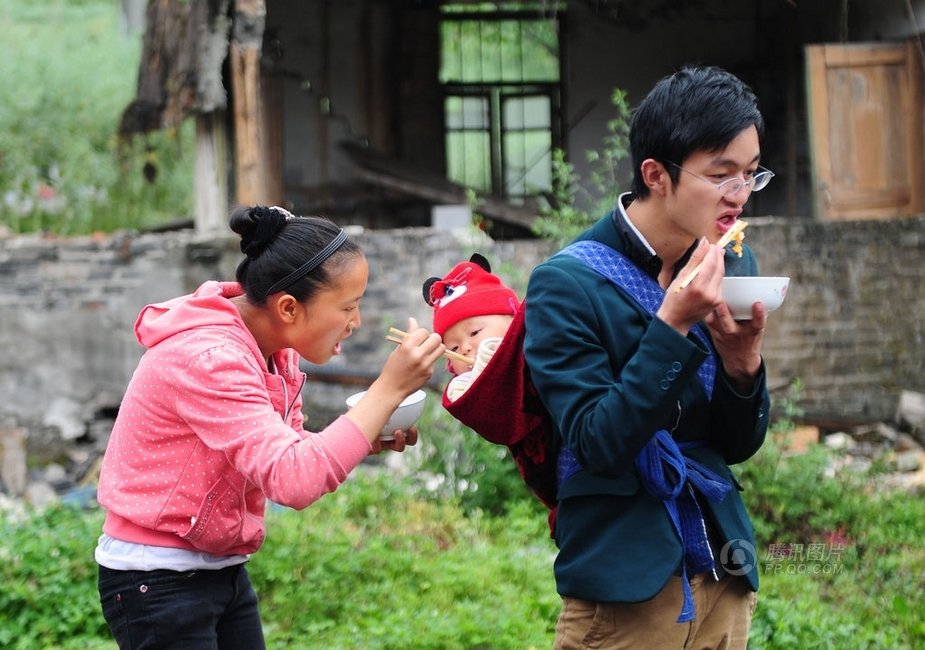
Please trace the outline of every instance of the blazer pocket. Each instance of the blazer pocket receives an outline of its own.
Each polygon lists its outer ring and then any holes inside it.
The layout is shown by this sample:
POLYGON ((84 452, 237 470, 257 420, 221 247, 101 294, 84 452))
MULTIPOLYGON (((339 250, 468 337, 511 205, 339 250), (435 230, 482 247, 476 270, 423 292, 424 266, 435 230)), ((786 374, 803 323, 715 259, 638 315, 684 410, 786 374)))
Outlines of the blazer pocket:
POLYGON ((614 478, 605 477, 582 470, 571 477, 562 485, 558 489, 558 499, 565 499, 571 497, 597 495, 632 496, 638 493, 640 487, 638 478, 634 472, 628 471, 614 478))

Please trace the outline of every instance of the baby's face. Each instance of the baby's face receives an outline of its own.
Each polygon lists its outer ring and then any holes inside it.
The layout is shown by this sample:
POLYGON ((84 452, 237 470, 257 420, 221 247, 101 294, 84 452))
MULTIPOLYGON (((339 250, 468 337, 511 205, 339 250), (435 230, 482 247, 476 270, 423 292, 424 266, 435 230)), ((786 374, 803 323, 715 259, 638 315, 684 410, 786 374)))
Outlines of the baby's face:
MULTIPOLYGON (((442 338, 447 349, 464 355, 471 358, 475 357, 479 345, 483 339, 504 336, 513 320, 513 315, 492 314, 467 318, 458 322, 447 330, 442 338)), ((450 367, 453 373, 457 375, 470 370, 471 366, 459 361, 450 361, 450 367)))

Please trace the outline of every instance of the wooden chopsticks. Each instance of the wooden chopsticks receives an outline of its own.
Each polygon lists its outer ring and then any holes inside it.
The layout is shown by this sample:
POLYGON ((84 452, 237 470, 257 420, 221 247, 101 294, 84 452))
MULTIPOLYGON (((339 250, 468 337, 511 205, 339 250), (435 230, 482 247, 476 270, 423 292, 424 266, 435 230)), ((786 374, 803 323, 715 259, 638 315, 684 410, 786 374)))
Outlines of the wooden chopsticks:
MULTIPOLYGON (((448 359, 457 361, 471 365, 475 365, 475 359, 466 356, 449 350, 445 350, 442 356, 448 359)), ((408 335, 407 333, 390 326, 389 331, 390 335, 385 337, 387 341, 398 344, 402 343, 404 338, 408 335)))
MULTIPOLYGON (((720 248, 724 248, 734 239, 736 235, 747 227, 748 222, 741 220, 737 220, 733 226, 725 233, 717 243, 720 248)), ((698 274, 703 263, 701 261, 677 287, 674 291, 678 292, 685 288, 698 274)))

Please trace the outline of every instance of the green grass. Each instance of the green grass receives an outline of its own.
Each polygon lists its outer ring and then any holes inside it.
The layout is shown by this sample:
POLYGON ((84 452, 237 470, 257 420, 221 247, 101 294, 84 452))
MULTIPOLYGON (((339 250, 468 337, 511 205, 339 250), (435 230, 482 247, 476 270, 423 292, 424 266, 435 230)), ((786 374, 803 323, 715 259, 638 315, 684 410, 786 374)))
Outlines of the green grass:
POLYGON ((739 468, 739 479, 746 489, 744 495, 755 526, 762 577, 758 606, 750 637, 750 648, 768 650, 918 648, 925 647, 925 549, 921 541, 925 532, 925 503, 920 492, 884 492, 877 487, 877 472, 831 476, 833 453, 819 446, 802 455, 786 456, 777 441, 784 440, 780 428, 753 459, 739 468))
MULTIPOLYGON (((847 480, 819 479, 811 487, 812 471, 797 478, 786 469, 777 486, 790 484, 790 490, 775 490, 771 498, 786 500, 776 509, 784 521, 774 526, 758 515, 755 523, 764 531, 758 536, 762 578, 758 609, 751 633, 751 648, 761 649, 922 648, 925 644, 925 562, 925 552, 920 541, 925 530, 925 507, 919 494, 895 493, 873 496, 869 487, 847 480), (788 548, 795 554, 789 558, 774 557, 770 550, 788 548)), ((785 464, 806 467, 806 462, 793 461, 785 464)), ((769 495, 759 494, 759 502, 769 495)))
MULTIPOLYGON (((507 460, 495 462, 475 454, 480 462, 459 462, 454 478, 467 488, 460 496, 422 490, 422 471, 403 479, 382 468, 364 466, 336 492, 301 513, 276 507, 267 515, 268 540, 251 561, 249 572, 261 599, 261 609, 270 648, 548 648, 559 606, 552 574, 553 549, 543 509, 528 497, 503 492, 506 505, 487 511, 470 498, 485 475, 489 493, 505 482, 491 476, 515 471, 507 460)), ((874 492, 871 477, 833 478, 826 473, 830 454, 821 449, 804 456, 784 457, 772 440, 754 460, 738 469, 756 525, 762 584, 749 647, 759 649, 925 648, 925 546, 925 503, 920 494, 874 492), (775 554, 782 547, 793 550, 790 558, 775 554)), ((111 648, 97 599, 93 551, 103 514, 57 506, 42 513, 4 514, 0 526, 0 648, 111 648)), ((457 461, 485 443, 470 436, 459 442, 457 461)))
POLYGON ((559 603, 551 573, 552 548, 542 515, 526 500, 503 520, 465 514, 456 503, 419 498, 411 487, 389 476, 367 474, 302 513, 283 512, 273 515, 268 542, 252 562, 250 572, 261 599, 268 643, 272 647, 319 647, 335 649, 438 648, 548 648, 559 603))
MULTIPOLYGON (((361 466, 339 490, 301 512, 272 507, 267 517, 268 540, 250 562, 249 572, 261 599, 261 612, 270 648, 520 650, 551 647, 559 604, 552 575, 555 547, 549 538, 545 510, 524 490, 511 460, 455 422, 437 405, 426 411, 419 425, 425 434, 404 475, 374 464, 361 466)), ((915 649, 925 647, 925 501, 922 494, 876 490, 877 474, 831 476, 832 452, 820 447, 800 456, 786 456, 778 442, 790 423, 784 419, 755 458, 735 469, 756 528, 761 590, 750 637, 752 650, 861 649, 915 649)), ((93 552, 103 513, 60 506, 42 512, 0 513, 0 647, 16 650, 113 648, 99 608, 93 552)))
POLYGON ((108 630, 101 616, 96 586, 96 567, 93 561, 93 550, 100 532, 102 514, 97 511, 86 513, 73 508, 61 507, 37 513, 0 512, 0 647, 18 650, 36 649, 106 647, 108 630))
MULTIPOLYGON (((549 648, 559 603, 551 573, 553 547, 542 511, 529 501, 520 501, 502 520, 464 512, 451 501, 422 498, 414 487, 376 468, 362 468, 343 486, 302 513, 275 507, 268 515, 268 540, 249 565, 249 573, 261 600, 261 609, 268 645, 275 648, 381 649, 549 648)), ((0 525, 0 585, 0 647, 15 649, 112 647, 99 609, 93 551, 103 517, 99 511, 83 512, 70 507, 58 507, 21 519, 7 516, 0 525)))
MULTIPOLYGON (((261 598, 261 610, 269 647, 351 649, 518 649, 550 647, 559 604, 552 576, 554 547, 548 536, 544 510, 529 498, 508 494, 506 506, 494 508, 495 515, 458 496, 422 491, 421 471, 402 478, 383 468, 363 466, 344 486, 301 513, 275 507, 268 515, 268 540, 249 565, 250 575, 261 598)), ((874 493, 869 478, 831 478, 825 473, 829 453, 822 450, 801 457, 784 457, 772 442, 752 462, 739 468, 746 499, 755 516, 762 584, 749 647, 758 650, 925 648, 925 546, 925 503, 920 494, 874 493), (794 550, 790 558, 769 557, 780 547, 794 550), (823 553, 813 560, 811 548, 823 553)), ((113 648, 99 610, 92 555, 103 514, 57 506, 42 513, 4 514, 0 523, 0 647, 16 649, 57 648, 113 648)), ((476 465, 485 475, 513 471, 508 461, 476 465)), ((467 476, 467 490, 478 492, 479 473, 467 476)), ((480 447, 488 444, 468 437, 460 447, 480 447)), ((465 478, 460 464, 457 479, 465 478)))

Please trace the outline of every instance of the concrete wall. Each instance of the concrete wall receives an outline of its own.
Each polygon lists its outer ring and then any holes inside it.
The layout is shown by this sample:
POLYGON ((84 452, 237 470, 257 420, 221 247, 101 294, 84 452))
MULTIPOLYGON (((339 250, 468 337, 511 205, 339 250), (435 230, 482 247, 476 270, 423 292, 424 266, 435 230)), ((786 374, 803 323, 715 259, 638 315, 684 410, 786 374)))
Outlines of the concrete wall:
MULTIPOLYGON (((188 292, 207 278, 231 278, 240 256, 236 240, 203 241, 186 232, 60 240, 31 237, 0 239, 0 428, 23 428, 30 437, 54 431, 71 440, 86 434, 100 413, 113 413, 141 352, 131 330, 142 305, 188 292)), ((770 315, 765 352, 772 385, 779 387, 798 377, 806 387, 802 406, 813 415, 850 419, 892 419, 901 389, 924 392, 923 355, 925 228, 925 220, 830 223, 768 217, 752 219, 746 240, 757 252, 765 275, 792 275, 791 291, 783 307, 770 315)), ((360 389, 377 372, 392 346, 382 339, 390 325, 404 326, 409 315, 429 325, 430 313, 421 296, 421 284, 428 276, 439 275, 474 251, 484 252, 498 270, 522 291, 530 269, 550 252, 548 243, 533 241, 492 242, 468 231, 453 235, 428 229, 356 232, 371 264, 371 281, 362 305, 363 326, 345 345, 345 353, 311 375, 336 376, 341 383, 325 387, 313 381, 306 392, 308 410, 338 410, 345 394, 360 389)))

